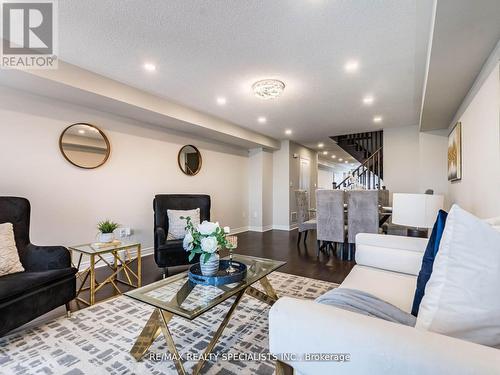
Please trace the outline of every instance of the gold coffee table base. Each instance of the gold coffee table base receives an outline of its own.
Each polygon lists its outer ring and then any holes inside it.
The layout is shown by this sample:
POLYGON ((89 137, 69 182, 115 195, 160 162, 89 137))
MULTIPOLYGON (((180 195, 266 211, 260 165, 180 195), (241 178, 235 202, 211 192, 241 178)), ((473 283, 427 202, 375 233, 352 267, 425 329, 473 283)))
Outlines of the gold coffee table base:
MULTIPOLYGON (((162 333, 167 343, 167 347, 172 355, 178 374, 183 375, 187 374, 181 360, 168 326, 168 322, 172 319, 173 315, 172 313, 156 308, 153 312, 135 343, 130 352, 133 357, 138 361, 142 358, 159 335, 162 333)), ((272 305, 277 301, 278 297, 267 277, 263 277, 260 282, 266 293, 260 291, 252 286, 249 286, 236 294, 236 297, 229 310, 205 350, 203 355, 194 368, 192 375, 198 375, 205 364, 209 354, 212 352, 218 340, 222 334, 236 308, 240 302, 244 294, 246 293, 262 302, 272 305)))

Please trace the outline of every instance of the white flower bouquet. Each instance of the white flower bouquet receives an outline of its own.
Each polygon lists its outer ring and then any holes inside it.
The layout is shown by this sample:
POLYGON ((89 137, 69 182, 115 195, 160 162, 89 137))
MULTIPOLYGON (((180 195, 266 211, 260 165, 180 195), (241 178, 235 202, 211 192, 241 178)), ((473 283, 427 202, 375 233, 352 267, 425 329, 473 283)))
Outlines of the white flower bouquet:
POLYGON ((218 253, 220 249, 230 246, 226 238, 226 236, 230 231, 229 227, 221 228, 217 222, 213 223, 213 222, 204 221, 195 228, 190 217, 186 217, 186 234, 183 241, 183 247, 186 251, 190 252, 189 257, 189 262, 198 254, 200 254, 200 262, 205 263, 211 258, 212 254, 218 253))

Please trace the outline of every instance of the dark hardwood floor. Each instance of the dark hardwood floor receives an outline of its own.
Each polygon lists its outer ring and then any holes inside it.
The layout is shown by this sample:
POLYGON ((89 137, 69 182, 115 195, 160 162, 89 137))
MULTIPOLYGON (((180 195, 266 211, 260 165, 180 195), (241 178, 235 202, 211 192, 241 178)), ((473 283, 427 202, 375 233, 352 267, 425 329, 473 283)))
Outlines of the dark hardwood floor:
MULTIPOLYGON (((262 233, 254 232, 245 232, 238 235, 238 247, 236 253, 285 261, 288 263, 277 271, 337 283, 341 283, 355 264, 354 262, 340 260, 336 257, 331 257, 321 253, 320 258, 316 258, 316 240, 314 231, 310 233, 304 246, 303 241, 297 246, 297 231, 283 231, 273 230, 262 233)), ((142 286, 162 279, 161 269, 155 264, 153 255, 149 255, 142 258, 142 286)), ((96 300, 100 301, 118 295, 111 285, 105 285, 97 294, 96 300)), ((103 280, 109 273, 107 266, 96 269, 97 280, 103 280)), ((82 302, 72 301, 71 310, 76 310, 86 307, 82 302)), ((118 285, 123 292, 130 289, 122 284, 118 285)), ((88 295, 84 293, 83 297, 87 299, 88 295)))

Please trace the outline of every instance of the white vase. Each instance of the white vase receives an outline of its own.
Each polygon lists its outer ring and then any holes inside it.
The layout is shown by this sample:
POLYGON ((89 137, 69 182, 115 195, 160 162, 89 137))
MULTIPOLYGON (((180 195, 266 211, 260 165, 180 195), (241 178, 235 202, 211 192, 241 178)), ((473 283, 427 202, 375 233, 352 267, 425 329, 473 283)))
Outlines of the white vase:
POLYGON ((203 260, 203 254, 200 259, 200 264, 202 275, 207 276, 213 276, 218 272, 219 266, 219 256, 217 253, 213 253, 208 260, 204 263, 203 260))
POLYGON ((113 241, 114 239, 114 233, 100 233, 99 236, 99 241, 103 243, 108 243, 113 241))

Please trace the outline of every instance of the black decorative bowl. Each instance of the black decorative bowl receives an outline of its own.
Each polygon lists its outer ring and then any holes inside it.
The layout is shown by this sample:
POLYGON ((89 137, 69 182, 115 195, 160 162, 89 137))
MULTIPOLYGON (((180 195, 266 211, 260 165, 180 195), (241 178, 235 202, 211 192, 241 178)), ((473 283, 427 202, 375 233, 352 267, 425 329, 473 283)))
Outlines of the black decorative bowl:
POLYGON ((247 266, 244 264, 236 261, 232 261, 232 266, 237 270, 232 273, 226 272, 230 265, 230 260, 220 260, 219 264, 219 268, 218 273, 212 276, 206 276, 202 275, 200 264, 198 263, 190 267, 188 274, 189 280, 194 283, 204 285, 209 285, 216 286, 228 284, 235 283, 240 281, 246 277, 247 270, 247 266))

